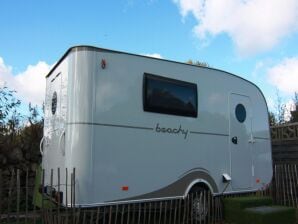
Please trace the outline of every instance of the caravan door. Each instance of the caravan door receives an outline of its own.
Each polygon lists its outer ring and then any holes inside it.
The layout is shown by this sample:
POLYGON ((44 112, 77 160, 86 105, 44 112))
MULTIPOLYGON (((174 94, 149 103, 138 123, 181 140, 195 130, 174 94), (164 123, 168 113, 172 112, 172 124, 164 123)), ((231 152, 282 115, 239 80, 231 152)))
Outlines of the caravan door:
POLYGON ((252 177, 253 173, 252 160, 252 153, 251 144, 249 144, 249 140, 252 135, 252 128, 251 123, 252 115, 251 102, 249 97, 247 96, 236 94, 230 94, 229 105, 230 103, 230 136, 231 169, 232 186, 233 190, 239 190, 248 189, 252 187, 252 177))

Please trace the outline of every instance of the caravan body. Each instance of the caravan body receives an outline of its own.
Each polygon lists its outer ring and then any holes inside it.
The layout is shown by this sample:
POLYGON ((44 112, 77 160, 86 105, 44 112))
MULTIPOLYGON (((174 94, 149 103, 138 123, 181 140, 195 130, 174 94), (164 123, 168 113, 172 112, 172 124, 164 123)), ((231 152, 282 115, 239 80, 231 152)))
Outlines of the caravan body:
MULTIPOLYGON (((252 83, 232 74, 212 68, 196 66, 87 46, 80 46, 69 49, 47 76, 44 137, 43 146, 43 167, 45 171, 45 185, 51 185, 51 169, 53 169, 53 185, 57 185, 57 168, 60 167, 61 183, 65 183, 66 176, 65 169, 71 170, 75 167, 75 204, 79 206, 92 206, 113 203, 120 203, 185 197, 194 185, 203 184, 215 195, 255 191, 266 186, 271 181, 272 173, 271 147, 267 105, 261 91, 252 83)), ((71 190, 66 191, 65 185, 60 189, 63 193, 63 204, 68 204, 65 194, 70 194, 71 190)))

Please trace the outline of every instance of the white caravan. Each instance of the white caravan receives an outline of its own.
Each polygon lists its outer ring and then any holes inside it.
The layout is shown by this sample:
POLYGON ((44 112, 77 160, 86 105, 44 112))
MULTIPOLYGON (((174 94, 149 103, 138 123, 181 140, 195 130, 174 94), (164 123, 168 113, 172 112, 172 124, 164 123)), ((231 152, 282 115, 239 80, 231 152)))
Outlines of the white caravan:
MULTIPOLYGON (((61 171, 61 184, 65 183, 65 167, 69 170, 76 169, 75 180, 75 206, 93 206, 119 203, 142 202, 152 200, 161 200, 186 197, 191 191, 204 188, 210 190, 213 195, 239 193, 259 190, 269 184, 272 176, 271 146, 267 106, 262 92, 252 83, 242 78, 221 70, 137 55, 88 46, 78 46, 69 49, 49 73, 46 78, 45 118, 43 143, 41 149, 43 156, 42 166, 45 171, 45 185, 50 185, 51 181, 50 169, 54 169, 53 185, 57 185, 57 166, 61 171)), ((63 184, 60 189, 63 193, 63 204, 69 206, 71 189, 66 190, 63 184), (68 202, 65 201, 68 193, 68 202)))

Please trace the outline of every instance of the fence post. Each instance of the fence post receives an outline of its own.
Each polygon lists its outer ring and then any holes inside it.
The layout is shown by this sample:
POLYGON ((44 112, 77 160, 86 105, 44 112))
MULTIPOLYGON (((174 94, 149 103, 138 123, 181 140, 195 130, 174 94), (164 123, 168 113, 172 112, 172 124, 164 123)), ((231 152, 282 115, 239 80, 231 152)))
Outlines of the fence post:
POLYGON ((58 212, 57 210, 58 217, 58 221, 57 219, 58 224, 60 224, 60 219, 61 221, 60 214, 60 203, 61 199, 60 196, 61 198, 60 189, 60 169, 58 166, 57 171, 57 182, 58 186, 57 187, 58 195, 57 199, 58 197, 58 212))
POLYGON ((293 204, 294 202, 294 207, 297 207, 297 197, 296 186, 297 188, 295 180, 295 176, 294 171, 295 173, 294 166, 295 165, 291 165, 291 174, 292 174, 291 176, 292 180, 294 197, 294 201, 293 204))
POLYGON ((10 209, 12 197, 12 189, 14 177, 14 170, 12 170, 12 172, 11 177, 9 185, 8 202, 7 217, 7 221, 9 224, 10 214, 10 209))
POLYGON ((76 203, 75 200, 75 182, 76 174, 75 176, 76 172, 76 170, 77 169, 73 168, 73 179, 72 183, 73 187, 73 215, 75 218, 75 213, 76 209, 75 204, 76 203))
POLYGON ((147 219, 146 215, 147 215, 146 203, 145 201, 143 210, 144 212, 144 220, 143 224, 146 224, 146 219, 147 219))
MULTIPOLYGON (((36 211, 36 204, 34 201, 33 206, 33 213, 34 215, 33 220, 33 224, 36 224, 36 215, 35 217, 36 211)), ((39 172, 40 174, 39 169, 38 167, 35 171, 35 179, 38 178, 38 177, 39 172)), ((40 184, 39 182, 38 184, 40 184)))
POLYGON ((71 174, 70 172, 71 176, 70 177, 70 198, 71 196, 70 201, 71 206, 70 206, 72 209, 73 205, 73 185, 72 187, 73 183, 73 173, 71 171, 70 169, 71 174))
POLYGON ((276 199, 276 203, 280 203, 280 201, 282 201, 280 194, 281 187, 280 180, 280 175, 279 171, 278 166, 277 164, 273 165, 275 166, 275 176, 276 186, 275 191, 276 199))
MULTIPOLYGON (((211 202, 212 204, 211 198, 212 196, 210 191, 208 191, 208 196, 207 194, 208 198, 207 197, 208 205, 208 210, 207 219, 207 223, 210 223, 210 219, 211 207, 211 202)), ((196 222, 197 224, 197 221, 196 222)))
POLYGON ((19 224, 19 220, 20 206, 20 171, 21 170, 17 169, 17 181, 16 179, 17 185, 17 206, 16 211, 17 209, 16 213, 17 211, 17 224, 19 224))
POLYGON ((41 197, 42 206, 41 211, 42 209, 42 221, 44 222, 46 220, 45 217, 45 212, 44 203, 44 199, 45 195, 44 197, 45 191, 44 193, 45 189, 45 171, 46 170, 42 169, 42 199, 41 197))
POLYGON ((28 167, 26 170, 26 175, 25 190, 25 195, 26 193, 25 198, 25 212, 26 216, 25 219, 25 223, 27 224, 28 208, 28 193, 29 191, 28 186, 29 188, 28 183, 28 167))
POLYGON ((287 165, 287 169, 286 172, 288 173, 287 177, 288 175, 288 179, 290 191, 291 202, 289 204, 290 206, 294 206, 294 201, 292 183, 292 178, 291 180, 292 176, 291 175, 290 164, 287 165))
MULTIPOLYGON (((50 172, 50 196, 49 196, 51 200, 52 200, 52 198, 53 194, 52 196, 53 188, 53 169, 51 169, 50 172)), ((50 211, 49 209, 47 215, 48 213, 49 217, 50 223, 52 224, 54 218, 52 205, 50 205, 50 211)))
MULTIPOLYGON (((298 185, 298 175, 297 170, 297 166, 295 163, 294 170, 295 176, 294 177, 296 181, 295 182, 297 188, 298 185)), ((297 203, 296 206, 298 206, 297 200, 296 202, 297 203)), ((297 195, 298 197, 298 193, 297 191, 297 195)))
POLYGON ((75 224, 75 168, 73 168, 72 177, 71 175, 72 179, 71 177, 71 181, 72 197, 71 195, 72 201, 72 223, 75 224))
POLYGON ((3 199, 2 194, 2 187, 3 183, 2 178, 2 171, 0 168, 0 200, 1 198, 0 203, 0 215, 2 215, 2 197, 3 199))
POLYGON ((69 169, 65 168, 65 192, 66 196, 65 194, 66 199, 65 206, 66 217, 66 221, 64 221, 68 224, 68 170, 69 169))
POLYGON ((170 202, 170 207, 169 211, 170 209, 169 216, 169 223, 172 223, 172 216, 171 218, 172 214, 172 209, 173 203, 173 199, 171 199, 170 202))
POLYGON ((157 212, 157 202, 154 202, 154 211, 153 218, 154 222, 156 222, 157 212))
POLYGON ((116 204, 115 215, 115 222, 113 223, 117 224, 118 210, 118 204, 116 204))
POLYGON ((178 222, 176 222, 180 224, 181 220, 181 216, 182 206, 181 204, 183 199, 179 199, 179 203, 178 212, 178 222))
POLYGON ((282 200, 282 205, 285 205, 286 198, 285 191, 285 187, 283 179, 284 179, 283 176, 284 176, 283 173, 282 165, 279 164, 278 167, 279 167, 278 171, 280 172, 280 176, 279 174, 280 178, 281 186, 282 190, 281 195, 282 193, 282 198, 281 202, 282 200))
POLYGON ((65 172, 65 186, 66 196, 65 194, 66 198, 66 208, 68 208, 68 170, 66 167, 65 172))

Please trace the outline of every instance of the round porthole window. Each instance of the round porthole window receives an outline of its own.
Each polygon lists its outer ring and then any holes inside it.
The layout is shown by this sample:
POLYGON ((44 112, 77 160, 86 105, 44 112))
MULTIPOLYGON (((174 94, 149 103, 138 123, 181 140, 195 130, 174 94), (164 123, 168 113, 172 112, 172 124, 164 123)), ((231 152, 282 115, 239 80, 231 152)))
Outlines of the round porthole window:
POLYGON ((56 113, 57 105, 57 95, 56 90, 53 94, 52 99, 52 105, 51 110, 52 108, 52 114, 54 115, 56 113))
POLYGON ((245 121, 246 117, 246 110, 245 108, 242 104, 238 104, 236 107, 235 112, 236 117, 239 122, 242 123, 245 121))

